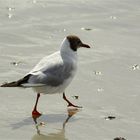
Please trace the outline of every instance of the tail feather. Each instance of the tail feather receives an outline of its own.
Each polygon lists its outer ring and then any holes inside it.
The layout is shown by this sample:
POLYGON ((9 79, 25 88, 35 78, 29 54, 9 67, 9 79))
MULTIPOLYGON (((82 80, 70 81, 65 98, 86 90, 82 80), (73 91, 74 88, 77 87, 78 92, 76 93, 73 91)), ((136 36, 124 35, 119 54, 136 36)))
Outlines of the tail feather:
POLYGON ((27 83, 28 80, 31 75, 30 74, 21 79, 20 80, 8 83, 3 83, 5 84, 0 85, 0 87, 22 87, 22 84, 27 83))

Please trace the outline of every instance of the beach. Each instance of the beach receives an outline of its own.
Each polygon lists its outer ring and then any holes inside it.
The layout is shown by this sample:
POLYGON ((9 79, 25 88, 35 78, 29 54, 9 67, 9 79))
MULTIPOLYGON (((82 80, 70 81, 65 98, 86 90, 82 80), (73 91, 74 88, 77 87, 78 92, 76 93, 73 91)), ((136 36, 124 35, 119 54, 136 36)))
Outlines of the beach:
POLYGON ((23 0, 0 0, 0 83, 15 81, 23 77, 44 57, 60 49, 61 43, 65 36, 72 34, 79 36, 83 42, 90 45, 90 49, 82 48, 78 50, 78 70, 74 79, 70 85, 66 90, 67 97, 74 103, 83 107, 76 112, 68 119, 69 115, 69 109, 62 97, 62 94, 46 95, 41 95, 39 102, 38 108, 42 115, 35 121, 32 117, 31 113, 36 99, 36 94, 32 89, 12 88, 0 88, 0 139, 5 140, 92 140, 112 140, 117 137, 122 137, 128 140, 140 140, 140 90, 140 66, 140 38, 139 40, 140 33, 140 1, 134 0, 103 0, 77 0, 73 1, 67 0, 23 0))

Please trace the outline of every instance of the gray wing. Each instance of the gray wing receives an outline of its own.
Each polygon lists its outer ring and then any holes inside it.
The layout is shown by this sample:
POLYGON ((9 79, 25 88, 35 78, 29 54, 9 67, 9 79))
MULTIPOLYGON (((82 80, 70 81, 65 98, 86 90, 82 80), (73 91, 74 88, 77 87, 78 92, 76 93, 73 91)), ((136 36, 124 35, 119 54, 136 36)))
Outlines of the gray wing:
POLYGON ((38 73, 39 74, 31 75, 28 81, 28 83, 35 84, 44 84, 50 86, 58 86, 62 84, 63 82, 71 76, 73 69, 73 65, 71 64, 66 64, 68 63, 64 64, 63 63, 55 65, 54 65, 45 70, 38 73))

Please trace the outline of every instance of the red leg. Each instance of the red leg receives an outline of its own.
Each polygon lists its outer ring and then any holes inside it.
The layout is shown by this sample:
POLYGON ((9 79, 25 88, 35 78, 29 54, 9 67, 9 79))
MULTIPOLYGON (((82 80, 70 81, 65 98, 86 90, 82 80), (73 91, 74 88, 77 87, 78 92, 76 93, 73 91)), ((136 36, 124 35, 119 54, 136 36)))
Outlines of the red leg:
POLYGON ((73 106, 71 107, 82 108, 81 106, 77 106, 73 104, 66 98, 65 93, 63 93, 63 99, 68 103, 68 107, 73 106))
POLYGON ((36 102, 34 108, 32 112, 32 116, 34 117, 38 117, 41 116, 41 112, 40 114, 37 110, 37 106, 40 95, 40 93, 37 94, 36 102))

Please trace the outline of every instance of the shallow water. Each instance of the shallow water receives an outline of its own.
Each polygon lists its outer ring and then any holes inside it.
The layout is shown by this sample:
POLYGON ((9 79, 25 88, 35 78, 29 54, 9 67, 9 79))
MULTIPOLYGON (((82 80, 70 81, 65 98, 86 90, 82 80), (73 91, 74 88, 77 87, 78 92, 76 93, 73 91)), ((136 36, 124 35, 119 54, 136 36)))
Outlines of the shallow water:
POLYGON ((82 105, 83 109, 78 112, 73 116, 69 120, 63 129, 63 124, 67 118, 67 110, 66 105, 62 98, 62 95, 50 95, 42 96, 39 103, 39 110, 44 114, 37 120, 38 124, 43 121, 46 125, 37 127, 36 126, 31 116, 31 111, 35 101, 36 95, 31 89, 5 88, 0 88, 0 139, 7 140, 14 140, 18 139, 27 140, 75 140, 112 140, 116 137, 123 137, 129 140, 140 140, 140 117, 139 102, 140 96, 139 92, 140 74, 139 66, 140 54, 140 38, 139 40, 140 32, 140 1, 134 0, 93 0, 77 0, 73 1, 67 0, 50 0, 26 0, 22 1, 16 0, 0 0, 0 79, 1 83, 18 79, 27 73, 42 57, 50 54, 58 50, 61 42, 64 37, 69 34, 76 34, 86 43, 93 47, 90 49, 83 49, 79 50, 79 69, 77 74, 71 85, 67 89, 66 93, 69 99, 77 104, 82 105), (105 120, 106 116, 115 116, 116 118, 112 120, 105 120), (80 96, 78 100, 72 98, 76 95, 80 96), (40 135, 36 132, 40 131, 40 135))

